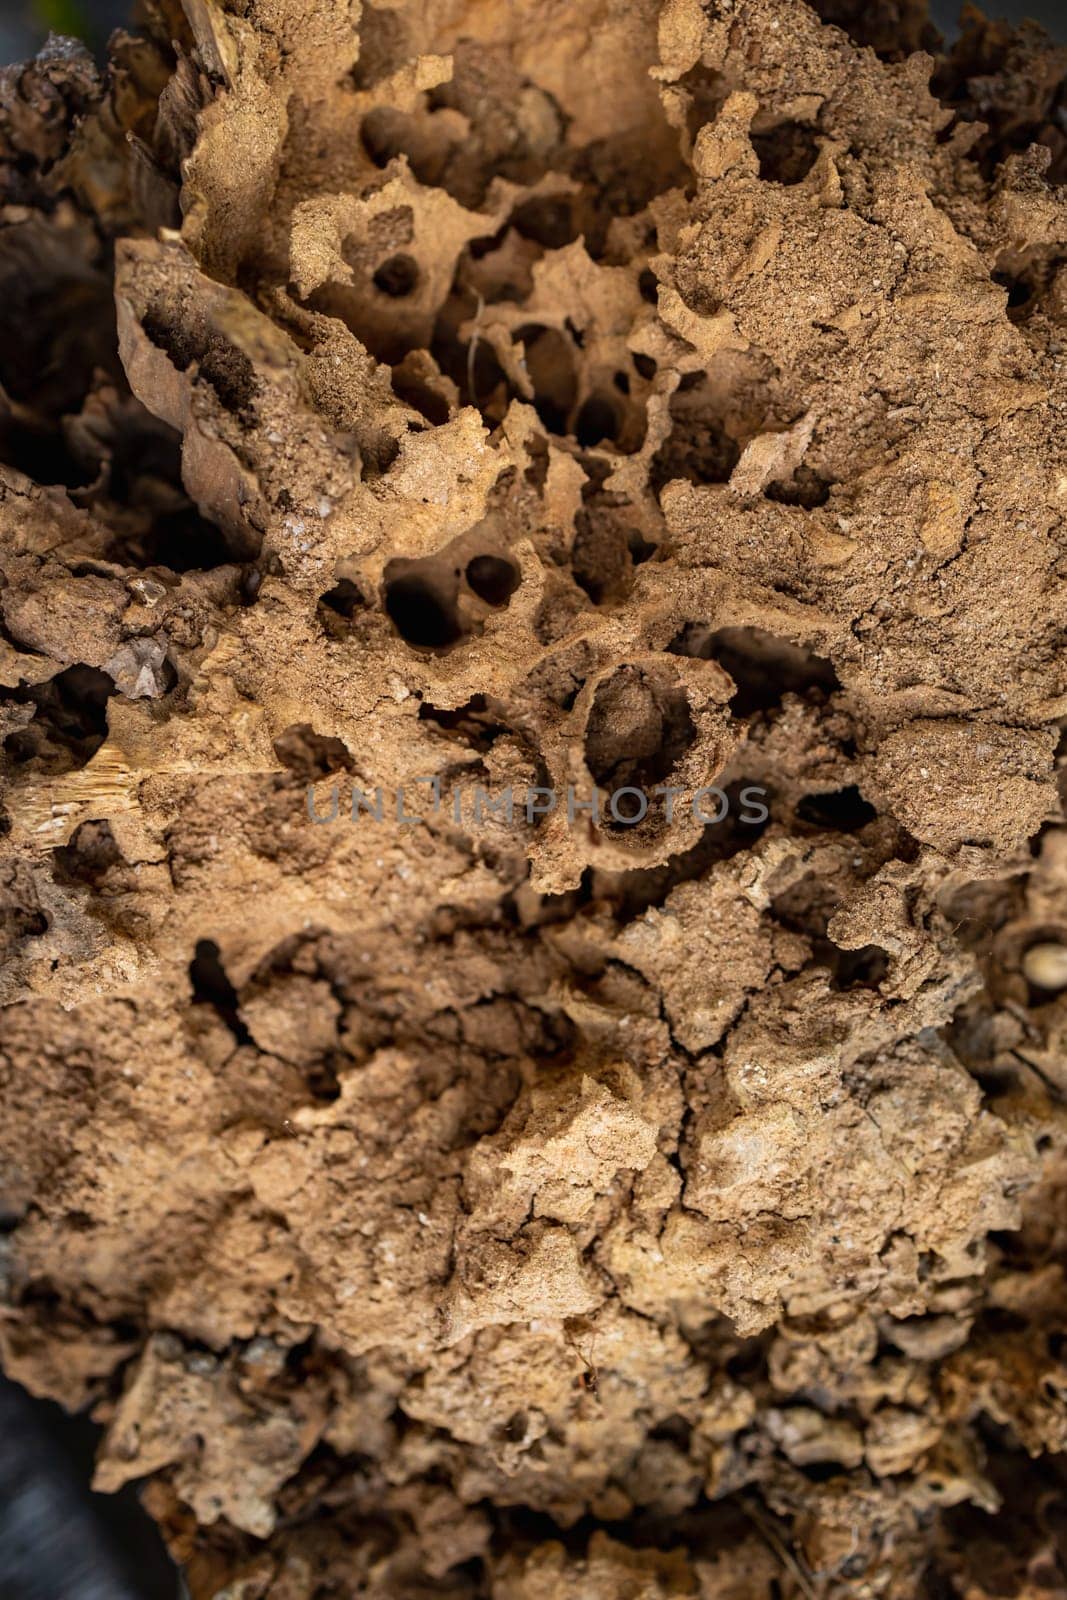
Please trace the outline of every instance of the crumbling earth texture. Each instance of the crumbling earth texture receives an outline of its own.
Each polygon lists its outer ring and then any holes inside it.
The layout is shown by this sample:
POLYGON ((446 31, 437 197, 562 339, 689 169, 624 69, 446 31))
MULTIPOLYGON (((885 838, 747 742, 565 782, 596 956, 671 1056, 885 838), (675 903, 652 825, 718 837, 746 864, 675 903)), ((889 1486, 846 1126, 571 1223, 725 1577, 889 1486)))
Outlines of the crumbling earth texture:
POLYGON ((1059 781, 1067 706, 1066 55, 1037 30, 966 19, 949 51, 914 0, 392 0, 147 0, 102 69, 69 40, 0 73, 0 812, 1 1356, 14 1379, 104 1423, 97 1487, 139 1482, 196 1600, 837 1600, 1067 1596, 1067 830, 1059 781), (468 809, 472 792, 593 790, 675 791, 643 817, 468 809), (712 784, 732 803, 710 824, 691 802, 712 784), (743 790, 764 789, 767 814, 742 820, 743 790))

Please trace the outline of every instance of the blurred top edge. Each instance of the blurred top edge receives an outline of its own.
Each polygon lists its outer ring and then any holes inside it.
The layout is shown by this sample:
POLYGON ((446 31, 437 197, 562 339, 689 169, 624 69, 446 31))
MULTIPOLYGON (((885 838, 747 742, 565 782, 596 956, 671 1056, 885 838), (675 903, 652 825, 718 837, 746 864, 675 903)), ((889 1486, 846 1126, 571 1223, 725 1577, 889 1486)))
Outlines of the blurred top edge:
MULTIPOLYGON (((13 0, 0 20, 0 65, 31 57, 44 43, 50 32, 82 40, 102 62, 106 52, 107 41, 113 29, 129 23, 134 0, 13 0)), ((1067 32, 1067 13, 1062 0, 991 0, 981 8, 989 15, 1015 24, 1028 18, 1041 24, 1054 39, 1062 40, 1067 32)), ((929 17, 949 45, 959 36, 959 0, 930 0, 929 17)))

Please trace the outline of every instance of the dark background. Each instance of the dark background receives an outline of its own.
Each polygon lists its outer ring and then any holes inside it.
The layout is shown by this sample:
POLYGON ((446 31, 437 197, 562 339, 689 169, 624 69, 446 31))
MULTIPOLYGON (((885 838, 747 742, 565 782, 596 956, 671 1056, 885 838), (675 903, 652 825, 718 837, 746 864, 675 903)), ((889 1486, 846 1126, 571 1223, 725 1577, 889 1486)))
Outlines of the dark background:
MULTIPOLYGON (((170 1565, 154 1527, 140 1507, 132 1487, 117 1496, 95 1496, 87 1491, 98 1430, 86 1419, 67 1419, 56 1407, 32 1400, 0 1377, 0 1593, 4 1600, 181 1600, 183 1585, 170 1565)), ((126 21, 133 4, 123 0, 0 0, 0 65, 32 54, 51 30, 80 36, 99 54, 111 29, 126 21)), ((1057 38, 1063 38, 1067 17, 1063 0, 990 0, 988 12, 1015 20, 1033 16, 1057 38)), ((932 0, 929 14, 949 41, 956 36, 956 0, 932 0)))

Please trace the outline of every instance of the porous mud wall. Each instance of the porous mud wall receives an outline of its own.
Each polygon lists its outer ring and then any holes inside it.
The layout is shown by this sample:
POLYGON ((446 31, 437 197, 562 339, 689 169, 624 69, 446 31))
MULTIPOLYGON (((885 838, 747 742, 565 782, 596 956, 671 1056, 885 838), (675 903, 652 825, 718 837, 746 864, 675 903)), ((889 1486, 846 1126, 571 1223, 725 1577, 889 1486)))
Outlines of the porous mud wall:
POLYGON ((790 1600, 1066 1594, 1067 828, 1056 774, 1067 707, 1065 51, 971 15, 947 54, 916 4, 699 0, 149 0, 102 72, 69 41, 0 76, 0 813, 2 1363, 20 1383, 104 1421, 98 1487, 139 1480, 197 1600, 790 1600), (629 801, 592 814, 593 788, 629 801))

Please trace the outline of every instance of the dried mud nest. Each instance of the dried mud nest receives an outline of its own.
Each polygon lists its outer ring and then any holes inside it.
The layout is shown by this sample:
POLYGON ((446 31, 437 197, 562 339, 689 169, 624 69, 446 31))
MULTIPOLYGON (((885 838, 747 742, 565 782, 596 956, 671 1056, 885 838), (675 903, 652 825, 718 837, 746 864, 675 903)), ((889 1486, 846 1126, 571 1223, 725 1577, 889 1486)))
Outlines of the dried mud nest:
POLYGON ((139 1482, 196 1600, 786 1600, 1067 1595, 1067 827, 1059 778, 1067 705, 1066 52, 972 13, 947 51, 914 0, 589 0, 148 0, 101 70, 69 40, 0 75, 0 939, 3 943, 0 1350, 9 1375, 105 1424, 97 1486, 139 1482), (674 813, 500 806, 503 791, 588 795, 593 787, 674 795, 674 813), (710 821, 695 800, 713 786, 729 804, 710 821), (481 787, 499 803, 474 819, 463 797, 481 787))

